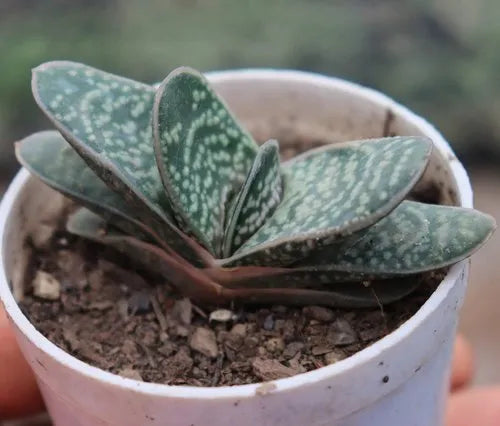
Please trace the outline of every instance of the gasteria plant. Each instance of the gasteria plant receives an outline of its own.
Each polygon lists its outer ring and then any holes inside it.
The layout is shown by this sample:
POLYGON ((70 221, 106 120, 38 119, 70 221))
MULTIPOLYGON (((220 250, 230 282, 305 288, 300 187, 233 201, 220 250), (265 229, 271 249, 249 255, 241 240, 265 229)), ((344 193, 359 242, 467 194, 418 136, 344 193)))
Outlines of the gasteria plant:
POLYGON ((445 267, 466 258, 488 238, 495 226, 492 218, 474 210, 404 200, 424 172, 433 143, 424 137, 406 136, 355 141, 325 145, 280 164, 278 141, 271 140, 259 146, 240 124, 200 73, 186 67, 173 71, 158 88, 109 74, 81 64, 60 61, 43 64, 34 70, 32 84, 35 100, 59 131, 37 132, 16 144, 18 161, 44 182, 84 206, 70 217, 67 225, 69 232, 115 247, 163 275, 183 293, 201 302, 220 304, 231 302, 318 304, 342 307, 360 307, 392 302, 410 293, 420 284, 416 274, 445 267))

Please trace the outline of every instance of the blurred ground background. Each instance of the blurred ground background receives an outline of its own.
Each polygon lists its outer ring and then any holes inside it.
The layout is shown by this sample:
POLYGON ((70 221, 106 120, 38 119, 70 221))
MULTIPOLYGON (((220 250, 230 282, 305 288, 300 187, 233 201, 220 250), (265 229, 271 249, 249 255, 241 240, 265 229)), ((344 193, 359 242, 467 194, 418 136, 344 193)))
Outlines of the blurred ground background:
MULTIPOLYGON (((50 127, 36 108, 31 96, 29 81, 31 68, 46 60, 57 59, 76 60, 144 81, 158 81, 178 65, 189 65, 204 71, 240 67, 281 67, 315 71, 356 81, 383 91, 434 122, 452 144, 458 155, 470 170, 476 193, 476 206, 500 219, 500 56, 500 2, 495 0, 225 0, 41 0, 0 0, 0 192, 18 168, 13 156, 13 142, 32 131, 50 127)), ((474 258, 472 279, 460 326, 474 345, 478 354, 477 383, 500 383, 500 310, 498 306, 500 291, 499 232, 484 250, 474 258)))

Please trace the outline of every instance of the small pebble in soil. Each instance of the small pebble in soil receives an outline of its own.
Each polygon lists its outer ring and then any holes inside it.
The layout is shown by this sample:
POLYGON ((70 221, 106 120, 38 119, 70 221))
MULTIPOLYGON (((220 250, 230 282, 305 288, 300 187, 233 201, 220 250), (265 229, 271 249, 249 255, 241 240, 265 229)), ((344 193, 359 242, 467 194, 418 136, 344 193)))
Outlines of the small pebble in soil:
POLYGON ((338 346, 342 346, 349 345, 355 343, 358 339, 356 333, 352 327, 347 320, 339 318, 333 322, 330 326, 327 339, 332 344, 338 346))
POLYGON ((67 247, 69 243, 68 238, 64 237, 60 237, 56 242, 60 247, 67 247))
POLYGON ((333 364, 345 358, 344 357, 342 354, 335 352, 329 352, 324 355, 324 358, 325 364, 330 365, 328 364, 333 364))
POLYGON ((192 335, 189 340, 189 344, 192 349, 210 358, 216 358, 218 354, 218 349, 217 345, 216 336, 213 330, 201 327, 197 327, 192 335))
POLYGON ((87 281, 91 289, 95 291, 99 290, 102 286, 103 281, 104 277, 103 271, 99 269, 93 269, 93 270, 89 272, 86 276, 87 276, 87 281))
POLYGON ((284 350, 283 355, 284 359, 290 359, 296 356, 303 349, 305 345, 301 342, 296 341, 288 344, 284 350))
POLYGON ((76 335, 75 331, 68 327, 63 330, 63 337, 66 342, 69 346, 72 351, 77 351, 80 349, 81 345, 79 340, 76 335))
POLYGON ((179 337, 187 337, 189 334, 189 329, 188 327, 181 324, 177 324, 173 332, 173 334, 179 337))
POLYGON ((255 375, 264 381, 270 381, 292 376, 298 373, 298 371, 282 364, 279 361, 275 360, 257 358, 253 360, 252 365, 255 375))
POLYGON ((171 315, 176 319, 180 321, 184 325, 190 325, 192 321, 192 304, 189 298, 184 298, 176 301, 175 302, 171 311, 171 315))
POLYGON ((306 317, 322 322, 331 322, 334 318, 334 312, 327 308, 319 306, 308 306, 303 308, 303 312, 306 317))
POLYGON ((237 335, 243 337, 245 337, 247 333, 247 326, 248 325, 239 323, 234 325, 231 330, 231 334, 237 335))
POLYGON ((274 318, 272 314, 270 314, 266 316, 266 317, 263 324, 263 328, 268 331, 270 331, 274 329, 274 318))
POLYGON ((128 300, 129 311, 131 315, 140 314, 146 313, 150 311, 151 307, 151 301, 150 294, 145 291, 135 291, 128 300))
POLYGON ((37 297, 48 300, 58 300, 60 297, 60 292, 61 286, 59 281, 50 273, 39 270, 36 274, 32 284, 33 286, 33 294, 37 297))
POLYGON ((312 347, 311 352, 312 354, 316 356, 323 355, 327 353, 331 352, 332 348, 329 346, 323 346, 320 345, 312 347))
POLYGON ((285 347, 285 344, 282 338, 280 337, 275 337, 268 339, 265 343, 265 347, 268 352, 273 353, 282 353, 285 347))
POLYGON ((211 312, 209 316, 209 322, 215 321, 216 322, 226 322, 233 321, 237 319, 237 315, 232 311, 227 309, 218 309, 216 310, 211 312))

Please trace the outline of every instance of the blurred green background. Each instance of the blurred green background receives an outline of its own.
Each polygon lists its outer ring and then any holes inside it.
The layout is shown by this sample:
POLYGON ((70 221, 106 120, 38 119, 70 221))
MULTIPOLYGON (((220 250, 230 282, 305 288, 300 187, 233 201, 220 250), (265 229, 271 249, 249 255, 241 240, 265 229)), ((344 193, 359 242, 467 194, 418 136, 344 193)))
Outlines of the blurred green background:
POLYGON ((174 66, 189 65, 204 70, 245 67, 281 67, 315 71, 343 77, 384 91, 431 120, 443 131, 465 162, 493 161, 500 156, 500 57, 497 53, 500 43, 500 9, 498 0, 338 0, 248 0, 135 0, 0 0, 0 179, 8 180, 17 167, 12 155, 12 142, 29 132, 49 126, 35 106, 30 93, 30 69, 41 62, 52 59, 68 59, 80 61, 117 73, 147 81, 160 81, 174 66))

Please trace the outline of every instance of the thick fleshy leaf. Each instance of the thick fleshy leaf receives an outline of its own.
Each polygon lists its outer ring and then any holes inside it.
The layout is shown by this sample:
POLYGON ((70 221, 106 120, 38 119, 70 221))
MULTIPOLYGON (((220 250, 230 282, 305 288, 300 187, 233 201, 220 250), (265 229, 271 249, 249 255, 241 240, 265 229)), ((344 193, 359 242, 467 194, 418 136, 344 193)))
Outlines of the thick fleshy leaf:
POLYGON ((265 143, 260 147, 254 162, 245 182, 230 209, 228 215, 228 222, 224 236, 223 253, 225 257, 229 257, 231 253, 256 232, 274 212, 280 202, 282 193, 282 185, 278 142, 271 140, 265 143))
POLYGON ((414 291, 421 285, 422 281, 421 277, 412 276, 404 279, 396 279, 372 282, 368 287, 361 283, 339 284, 331 288, 335 293, 344 297, 343 301, 338 304, 345 308, 360 308, 375 307, 381 304, 384 305, 392 303, 405 297, 414 291))
POLYGON ((133 193, 158 213, 169 210, 154 157, 152 136, 150 127, 154 93, 153 87, 104 72, 81 64, 62 61, 44 63, 33 70, 32 86, 35 98, 42 109, 54 123, 64 136, 104 181, 133 193))
POLYGON ((286 265, 304 257, 319 248, 373 224, 396 207, 415 184, 425 169, 432 147, 431 141, 422 137, 395 137, 358 141, 330 145, 309 151, 283 165, 284 191, 281 202, 271 218, 229 258, 221 261, 223 265, 255 264, 260 265, 286 265))
POLYGON ((175 225, 156 164, 151 129, 151 116, 155 90, 150 86, 92 68, 82 64, 63 61, 56 61, 43 64, 33 70, 32 89, 38 105, 53 122, 64 137, 80 155, 94 172, 111 188, 122 195, 128 202, 132 203, 139 219, 156 230, 161 227, 160 233, 167 243, 196 263, 200 262, 199 255, 186 245, 175 225))
POLYGON ((340 283, 370 282, 380 280, 386 280, 434 270, 449 266, 468 257, 488 239, 495 227, 495 221, 489 216, 471 209, 432 205, 408 201, 404 201, 394 211, 371 227, 356 233, 319 250, 307 258, 287 268, 260 268, 258 273, 247 277, 238 271, 244 267, 234 268, 235 275, 225 280, 228 287, 277 287, 281 288, 310 287, 330 285, 333 290, 340 283))
POLYGON ((371 281, 366 281, 358 280, 355 282, 322 283, 316 279, 314 279, 314 275, 297 274, 290 277, 293 279, 281 280, 261 280, 259 279, 246 282, 241 282, 239 286, 234 288, 246 289, 253 288, 300 289, 309 289, 320 291, 324 294, 331 294, 337 298, 336 307, 351 308, 376 306, 379 304, 388 304, 398 300, 410 294, 419 287, 422 282, 422 277, 413 275, 408 277, 392 279, 371 281))
POLYGON ((103 216, 110 222, 127 232, 135 233, 139 228, 144 232, 145 226, 136 219, 136 214, 127 202, 118 194, 109 189, 104 183, 88 166, 61 135, 56 131, 43 131, 30 135, 16 144, 16 155, 20 163, 49 186, 103 216))
POLYGON ((392 276, 411 274, 434 270, 451 265, 468 257, 482 245, 489 238, 496 226, 492 217, 472 209, 427 204, 409 201, 404 201, 390 214, 368 229, 360 231, 330 246, 319 250, 308 258, 294 266, 299 269, 304 268, 310 271, 330 271, 343 272, 355 275, 359 274, 392 276))
POLYGON ((204 77, 198 72, 188 68, 179 68, 171 73, 160 86, 156 95, 153 114, 153 129, 155 144, 155 153, 163 182, 173 206, 180 218, 179 223, 189 233, 193 235, 215 255, 221 256, 226 211, 229 200, 238 193, 253 163, 258 147, 249 134, 242 129, 223 102, 209 86, 204 77))
POLYGON ((417 277, 399 280, 381 281, 366 287, 359 283, 354 284, 338 284, 330 290, 313 289, 300 287, 292 288, 225 288, 221 289, 221 297, 224 301, 233 303, 254 304, 272 303, 303 306, 308 305, 321 305, 336 308, 347 308, 351 309, 377 307, 394 302, 410 294, 417 289, 422 281, 417 277))

